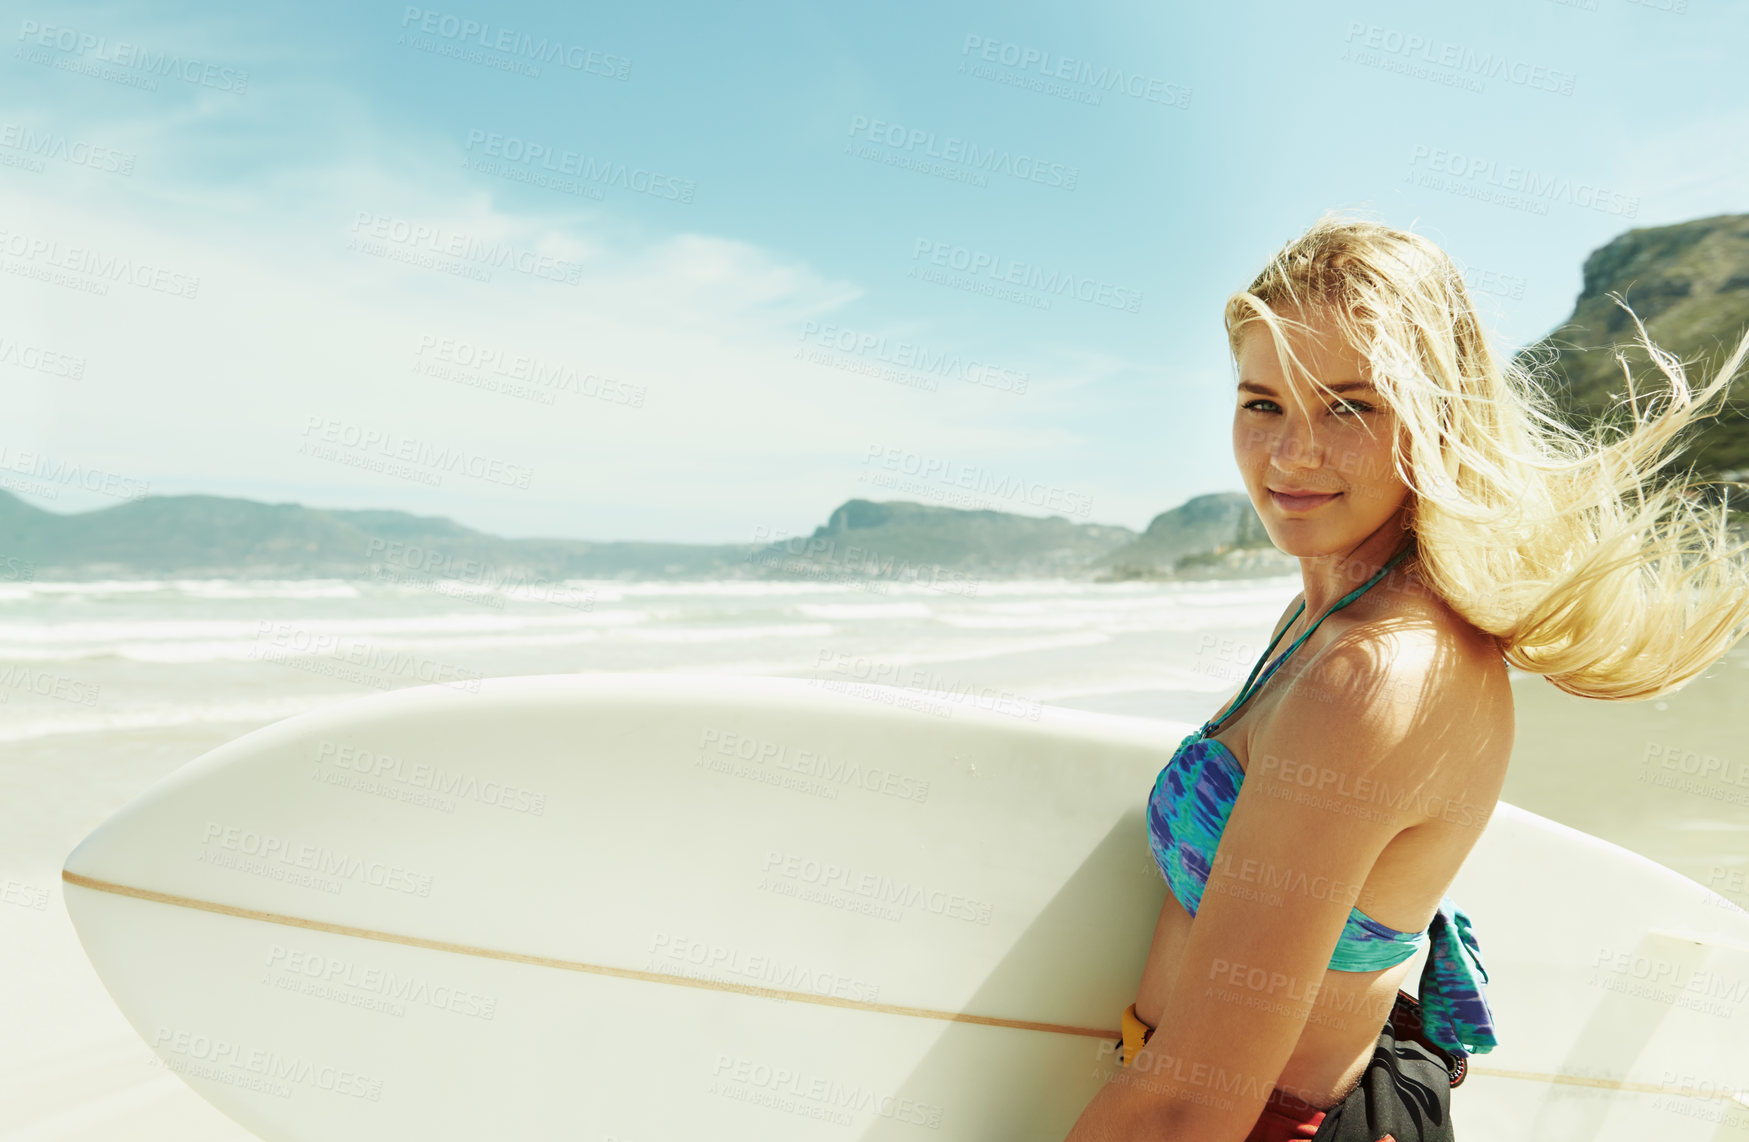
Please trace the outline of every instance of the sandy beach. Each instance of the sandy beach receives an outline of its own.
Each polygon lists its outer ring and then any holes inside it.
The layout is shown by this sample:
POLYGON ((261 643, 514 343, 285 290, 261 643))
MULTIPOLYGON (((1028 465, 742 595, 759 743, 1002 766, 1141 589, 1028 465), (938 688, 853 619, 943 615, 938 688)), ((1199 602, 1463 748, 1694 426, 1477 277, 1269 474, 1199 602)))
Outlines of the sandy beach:
MULTIPOLYGON (((9 599, 0 665, 78 683, 99 700, 69 703, 17 686, 0 709, 0 793, 8 810, 0 838, 0 969, 16 985, 0 990, 0 1019, 13 1032, 0 1040, 0 1140, 7 1142, 209 1142, 251 1139, 165 1069, 115 1008, 84 957, 61 902, 59 864, 81 838, 148 784, 219 744, 293 712, 369 691, 320 671, 261 660, 254 617, 265 614, 400 645, 487 675, 593 670, 703 670, 806 676, 822 657, 852 648, 876 661, 923 664, 949 685, 991 686, 1044 703, 1164 719, 1191 728, 1236 686, 1257 650, 1255 639, 1297 587, 1285 579, 1238 584, 1090 586, 1046 584, 993 588, 981 597, 885 597, 842 587, 731 597, 717 592, 602 595, 589 616, 528 603, 463 614, 436 596, 337 591, 327 599, 290 599, 256 587, 192 615, 177 588, 106 605, 100 630, 90 617, 101 593, 84 590, 9 599), (1226 639, 1243 648, 1239 680, 1209 665, 1211 647, 1226 639)), ((1739 650, 1676 695, 1644 703, 1604 703, 1574 698, 1529 675, 1514 678, 1518 733, 1504 800, 1644 854, 1742 903, 1749 902, 1749 782, 1739 744, 1749 729, 1749 655, 1739 650)))

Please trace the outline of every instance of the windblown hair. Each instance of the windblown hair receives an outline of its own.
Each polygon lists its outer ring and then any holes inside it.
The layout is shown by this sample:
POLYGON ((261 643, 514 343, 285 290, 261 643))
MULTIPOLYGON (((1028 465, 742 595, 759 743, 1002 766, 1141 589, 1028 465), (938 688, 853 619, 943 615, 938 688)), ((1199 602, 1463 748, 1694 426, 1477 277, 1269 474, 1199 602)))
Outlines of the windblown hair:
POLYGON ((1321 317, 1368 361, 1368 378, 1397 418, 1392 464, 1411 492, 1404 523, 1416 547, 1408 568, 1462 617, 1498 640, 1507 662, 1577 696, 1611 700, 1644 700, 1678 689, 1724 656, 1749 625, 1749 570, 1738 557, 1749 544, 1732 547, 1727 491, 1712 514, 1692 477, 1654 483, 1651 475, 1674 458, 1663 453, 1685 427, 1707 415, 1706 402, 1724 391, 1749 350, 1748 334, 1700 394, 1693 393, 1680 362, 1653 344, 1638 316, 1617 296, 1639 331, 1638 339, 1671 387, 1662 409, 1637 396, 1626 356, 1615 353, 1627 381, 1633 426, 1611 441, 1596 428, 1588 438, 1562 421, 1534 372, 1491 349, 1458 266, 1426 237, 1330 211, 1301 236, 1281 249, 1247 289, 1230 296, 1223 313, 1234 360, 1252 323, 1265 323, 1285 371, 1334 397, 1295 357, 1283 330, 1317 333, 1304 319, 1321 317))

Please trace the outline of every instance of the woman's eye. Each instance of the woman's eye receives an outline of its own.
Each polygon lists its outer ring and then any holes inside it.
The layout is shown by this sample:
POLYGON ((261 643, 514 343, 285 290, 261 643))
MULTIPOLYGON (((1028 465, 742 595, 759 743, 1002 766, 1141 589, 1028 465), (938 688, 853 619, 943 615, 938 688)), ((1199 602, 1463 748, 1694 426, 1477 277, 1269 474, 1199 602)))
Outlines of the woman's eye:
MULTIPOLYGON (((1340 401, 1330 407, 1332 412, 1365 413, 1374 411, 1372 406, 1364 402, 1356 401, 1340 401)), ((1254 400, 1242 406, 1245 410, 1253 410, 1259 405, 1268 405, 1279 408, 1274 401, 1267 400, 1254 400)))

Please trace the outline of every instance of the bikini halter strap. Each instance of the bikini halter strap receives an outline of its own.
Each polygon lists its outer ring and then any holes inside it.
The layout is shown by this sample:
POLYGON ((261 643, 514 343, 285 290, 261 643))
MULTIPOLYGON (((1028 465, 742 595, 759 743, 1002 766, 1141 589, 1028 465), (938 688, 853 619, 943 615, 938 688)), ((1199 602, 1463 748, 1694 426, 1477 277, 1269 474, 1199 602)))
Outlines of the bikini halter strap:
MULTIPOLYGON (((1219 720, 1224 721, 1232 717, 1287 659, 1317 628, 1331 614, 1352 602, 1382 578, 1390 569, 1409 555, 1414 548, 1412 542, 1388 561, 1362 585, 1345 595, 1317 620, 1290 645, 1259 679, 1258 674, 1282 636, 1304 610, 1304 598, 1287 624, 1276 635, 1257 662, 1234 704, 1219 720)), ((1217 731, 1217 722, 1207 722, 1200 733, 1205 737, 1217 731)))

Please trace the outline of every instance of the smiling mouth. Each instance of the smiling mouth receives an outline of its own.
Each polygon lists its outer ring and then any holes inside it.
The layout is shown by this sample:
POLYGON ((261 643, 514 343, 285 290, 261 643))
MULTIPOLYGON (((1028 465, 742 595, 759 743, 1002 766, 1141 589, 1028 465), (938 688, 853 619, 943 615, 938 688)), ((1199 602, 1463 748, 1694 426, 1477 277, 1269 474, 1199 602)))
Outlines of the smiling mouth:
POLYGON ((1319 493, 1288 494, 1269 488, 1271 499, 1283 509, 1290 511, 1308 510, 1330 502, 1339 497, 1342 493, 1319 493))

